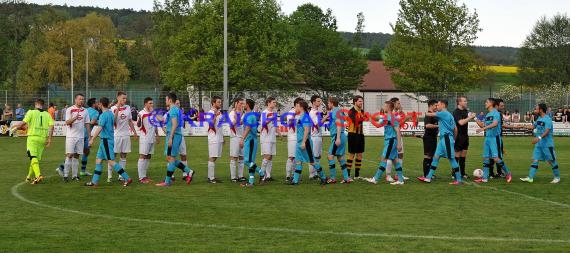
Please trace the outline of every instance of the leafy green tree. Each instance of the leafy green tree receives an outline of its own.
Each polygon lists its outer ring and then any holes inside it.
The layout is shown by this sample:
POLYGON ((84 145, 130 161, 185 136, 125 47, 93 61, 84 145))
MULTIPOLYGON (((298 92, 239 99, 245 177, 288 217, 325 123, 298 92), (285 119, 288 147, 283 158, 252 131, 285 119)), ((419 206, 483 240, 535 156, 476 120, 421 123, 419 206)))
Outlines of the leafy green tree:
POLYGON ((365 18, 363 12, 361 12, 357 14, 357 25, 355 31, 353 42, 353 46, 358 49, 362 48, 362 34, 364 30, 365 25, 364 24, 365 18))
POLYGON ((324 12, 317 6, 310 4, 305 4, 298 7, 296 11, 291 14, 289 21, 294 32, 291 36, 296 40, 295 67, 305 87, 314 90, 330 92, 349 90, 355 90, 362 82, 362 78, 368 71, 366 62, 358 52, 354 50, 346 41, 344 41, 337 31, 336 20, 330 9, 324 12))
POLYGON ((160 80, 160 70, 158 64, 158 62, 154 56, 153 51, 151 46, 152 44, 148 39, 140 37, 131 44, 123 43, 118 45, 119 58, 125 63, 130 73, 130 79, 134 80, 150 82, 157 85, 160 80))
POLYGON ((533 29, 524 42, 522 47, 519 52, 518 60, 519 66, 519 73, 524 83, 536 86, 555 83, 556 82, 566 85, 570 84, 570 18, 565 14, 559 14, 550 18, 542 17, 535 25, 533 29))
POLYGON ((541 85, 537 87, 541 92, 537 93, 536 103, 545 103, 553 108, 560 107, 568 107, 567 93, 568 95, 570 92, 570 86, 566 85, 562 85, 561 83, 554 83, 548 84, 541 85))
POLYGON ((185 23, 189 19, 189 15, 191 10, 191 4, 189 0, 166 0, 162 1, 154 0, 154 4, 152 17, 153 25, 150 31, 150 37, 152 44, 152 49, 154 56, 160 68, 161 77, 161 81, 164 81, 162 74, 166 73, 169 67, 168 66, 169 61, 175 49, 172 45, 174 37, 179 34, 185 23))
POLYGON ((382 49, 378 43, 374 43, 376 44, 373 44, 369 51, 367 55, 368 60, 375 61, 380 61, 383 59, 382 54, 382 49))
POLYGON ((309 3, 298 6, 297 10, 291 14, 290 19, 290 23, 294 26, 298 26, 308 24, 319 26, 322 28, 334 31, 338 30, 336 17, 332 13, 332 9, 327 9, 325 14, 318 6, 309 3))
POLYGON ((56 28, 59 22, 63 22, 69 18, 69 16, 66 12, 57 10, 53 8, 48 8, 34 16, 34 20, 29 35, 21 46, 22 58, 18 65, 17 80, 24 85, 18 85, 18 90, 43 90, 48 87, 45 86, 43 80, 47 79, 47 72, 35 71, 37 66, 37 57, 48 49, 48 45, 45 37, 45 33, 56 28))
POLYGON ((16 90, 17 84, 17 72, 19 63, 22 58, 21 45, 26 39, 30 31, 30 27, 32 22, 32 10, 28 4, 22 0, 0 0, 0 84, 5 81, 2 86, 6 88, 10 87, 12 91, 16 90))
POLYGON ((522 97, 521 87, 511 84, 507 84, 502 86, 500 90, 497 92, 496 96, 502 99, 506 102, 510 102, 519 101, 522 97))
POLYGON ((466 91, 478 85, 484 78, 486 74, 486 69, 482 62, 473 50, 471 46, 480 30, 477 12, 470 13, 465 4, 459 6, 456 0, 401 0, 397 21, 393 26, 394 36, 386 48, 385 61, 388 67, 399 70, 392 72, 392 78, 400 89, 407 91, 466 91))
POLYGON ((18 71, 18 80, 27 85, 20 85, 19 89, 27 91, 41 89, 47 83, 59 83, 66 87, 70 87, 70 48, 74 48, 74 83, 78 89, 80 84, 85 84, 85 76, 86 48, 89 48, 89 77, 90 87, 119 87, 128 81, 129 72, 124 63, 118 59, 115 43, 116 30, 110 18, 91 13, 82 18, 60 22, 37 33, 27 41, 25 47, 29 58, 24 60, 18 71), (35 43, 40 43, 38 48, 43 50, 34 49, 35 43))
MULTIPOLYGON (((292 49, 288 34, 286 25, 279 6, 275 0, 245 0, 228 3, 228 44, 229 88, 233 90, 262 90, 278 88, 286 88, 293 68, 289 59, 292 49)), ((223 74, 223 0, 213 0, 209 1, 195 1, 181 30, 174 36, 170 38, 172 51, 167 64, 162 73, 166 84, 171 87, 180 89, 192 85, 201 89, 222 89, 223 74)))

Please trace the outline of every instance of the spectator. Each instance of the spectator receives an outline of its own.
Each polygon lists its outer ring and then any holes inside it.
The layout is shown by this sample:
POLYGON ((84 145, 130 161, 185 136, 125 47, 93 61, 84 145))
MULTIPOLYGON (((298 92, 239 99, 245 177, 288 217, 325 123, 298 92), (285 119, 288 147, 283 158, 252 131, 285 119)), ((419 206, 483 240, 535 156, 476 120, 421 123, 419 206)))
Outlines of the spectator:
POLYGON ((552 108, 550 107, 548 107, 547 111, 547 115, 552 118, 553 116, 552 108))
POLYGON ((565 123, 569 121, 568 120, 570 119, 570 110, 569 108, 565 108, 564 111, 564 121, 565 123))
POLYGON ((196 122, 198 118, 198 111, 199 111, 197 107, 193 107, 190 112, 191 114, 189 116, 190 120, 193 120, 191 121, 196 122))
POLYGON ((485 112, 480 112, 477 116, 477 121, 483 121, 485 120, 485 116, 487 116, 483 113, 485 112))
POLYGON ((198 115, 198 119, 201 121, 203 120, 205 116, 204 117, 205 111, 202 107, 201 109, 200 107, 198 115))
POLYGON ((558 108, 557 112, 555 113, 554 114, 553 121, 556 122, 563 122, 563 117, 564 115, 563 110, 562 108, 558 108))
POLYGON ((132 104, 131 109, 131 114, 133 121, 137 121, 136 120, 138 117, 138 113, 136 105, 132 104))
POLYGON ((59 113, 60 117, 60 120, 64 121, 65 119, 66 121, 65 117, 65 113, 68 107, 68 104, 64 104, 64 106, 62 110, 61 109, 59 113))
POLYGON ((512 115, 512 122, 515 123, 520 123, 521 119, 520 114, 518 110, 519 109, 515 109, 514 113, 512 115))
POLYGON ((11 107, 7 104, 5 104, 5 107, 3 111, 2 117, 2 121, 6 121, 8 126, 13 118, 13 111, 11 107))
POLYGON ((508 123, 507 124, 511 122, 511 115, 509 111, 507 111, 503 114, 503 118, 504 122, 508 123))
POLYGON ((533 117, 531 112, 529 111, 527 111, 524 117, 524 122, 528 123, 531 122, 532 122, 533 117))
POLYGON ((539 116, 538 114, 534 113, 532 115, 532 123, 536 122, 539 116))
POLYGON ((56 107, 53 103, 49 103, 48 113, 49 113, 54 121, 56 120, 56 112, 57 108, 56 107))
POLYGON ((15 111, 15 116, 17 121, 22 121, 24 118, 25 114, 25 110, 23 109, 21 104, 19 103, 18 102, 17 107, 15 111))

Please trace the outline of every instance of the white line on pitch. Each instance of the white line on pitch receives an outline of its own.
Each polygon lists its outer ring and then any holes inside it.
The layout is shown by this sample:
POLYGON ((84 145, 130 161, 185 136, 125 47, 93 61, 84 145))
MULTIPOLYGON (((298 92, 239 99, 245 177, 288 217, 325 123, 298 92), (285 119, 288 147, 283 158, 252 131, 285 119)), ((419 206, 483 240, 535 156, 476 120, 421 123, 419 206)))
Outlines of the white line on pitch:
MULTIPOLYGON (((544 199, 521 193, 498 188, 490 186, 486 186, 464 181, 465 184, 473 186, 480 188, 492 190, 507 193, 524 197, 529 199, 543 202, 557 206, 568 208, 570 208, 570 204, 563 203, 544 199)), ((365 161, 371 162, 375 161, 365 159, 365 161)), ((416 171, 417 170, 410 170, 412 171, 416 171)))
POLYGON ((11 187, 11 192, 13 196, 22 201, 30 204, 46 208, 87 216, 119 220, 130 222, 142 222, 166 225, 176 225, 223 230, 231 229, 236 230, 286 233, 289 234, 293 233, 314 235, 317 234, 323 235, 344 236, 372 237, 393 238, 418 239, 441 240, 464 241, 483 241, 487 242, 491 241, 498 242, 555 243, 569 244, 570 240, 554 239, 528 238, 506 238, 484 237, 439 236, 423 235, 401 234, 379 233, 349 232, 309 230, 272 227, 256 227, 234 226, 219 224, 211 224, 189 223, 170 221, 122 217, 103 214, 96 214, 54 206, 27 199, 18 192, 18 188, 26 183, 22 182, 11 187))
POLYGON ((549 200, 543 199, 525 194, 517 192, 515 192, 490 186, 482 185, 474 183, 469 182, 465 182, 465 184, 471 185, 478 188, 488 189, 496 191, 503 192, 516 195, 527 198, 533 200, 539 201, 566 208, 570 208, 570 204, 567 204, 549 200))

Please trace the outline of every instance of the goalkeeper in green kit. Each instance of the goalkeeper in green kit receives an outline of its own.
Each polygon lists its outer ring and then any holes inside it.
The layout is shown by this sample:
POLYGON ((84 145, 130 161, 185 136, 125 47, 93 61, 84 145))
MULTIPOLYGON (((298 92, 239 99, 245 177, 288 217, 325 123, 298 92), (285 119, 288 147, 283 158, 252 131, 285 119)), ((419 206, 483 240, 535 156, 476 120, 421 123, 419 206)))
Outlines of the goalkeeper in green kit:
POLYGON ((41 174, 39 163, 41 159, 44 148, 50 146, 52 135, 53 137, 54 122, 49 113, 43 109, 44 104, 44 100, 38 98, 35 102, 35 109, 27 111, 22 123, 14 127, 10 130, 12 133, 26 125, 28 125, 27 136, 27 153, 30 160, 29 172, 26 178, 26 181, 32 184, 39 184, 44 178, 41 174), (32 177, 35 173, 35 178, 32 182, 32 177))

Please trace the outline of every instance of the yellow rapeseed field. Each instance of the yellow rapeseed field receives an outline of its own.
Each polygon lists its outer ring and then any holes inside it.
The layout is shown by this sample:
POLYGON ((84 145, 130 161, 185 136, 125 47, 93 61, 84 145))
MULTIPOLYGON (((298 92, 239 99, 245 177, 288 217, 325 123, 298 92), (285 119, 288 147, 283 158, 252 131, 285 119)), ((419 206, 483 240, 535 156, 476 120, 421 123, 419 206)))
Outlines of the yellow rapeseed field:
POLYGON ((499 73, 517 73, 518 67, 514 66, 488 66, 489 69, 494 72, 499 73))

